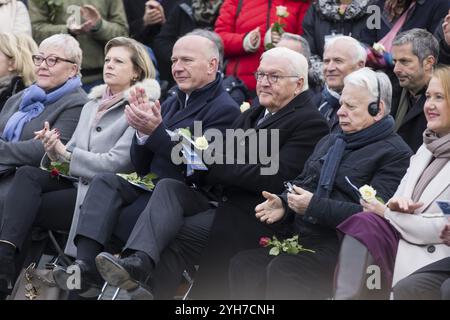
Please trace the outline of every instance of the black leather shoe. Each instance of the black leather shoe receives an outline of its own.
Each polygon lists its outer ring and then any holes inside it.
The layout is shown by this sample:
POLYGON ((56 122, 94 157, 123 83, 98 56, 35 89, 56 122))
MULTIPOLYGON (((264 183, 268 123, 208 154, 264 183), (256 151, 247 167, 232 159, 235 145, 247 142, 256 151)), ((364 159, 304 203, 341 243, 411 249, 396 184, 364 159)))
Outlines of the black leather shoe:
POLYGON ((142 258, 135 254, 120 259, 106 252, 102 252, 95 258, 97 269, 105 281, 109 284, 116 287, 127 290, 132 299, 152 300, 153 296, 149 289, 145 285, 150 276, 151 271, 151 267, 149 262, 146 263, 142 258))
POLYGON ((56 284, 62 289, 66 291, 70 291, 75 290, 80 297, 90 298, 98 296, 100 294, 103 281, 97 272, 90 265, 85 262, 81 260, 76 260, 72 265, 66 268, 58 266, 53 269, 53 276, 56 284), (79 282, 77 284, 77 279, 73 278, 75 276, 77 268, 78 268, 80 276, 79 282))

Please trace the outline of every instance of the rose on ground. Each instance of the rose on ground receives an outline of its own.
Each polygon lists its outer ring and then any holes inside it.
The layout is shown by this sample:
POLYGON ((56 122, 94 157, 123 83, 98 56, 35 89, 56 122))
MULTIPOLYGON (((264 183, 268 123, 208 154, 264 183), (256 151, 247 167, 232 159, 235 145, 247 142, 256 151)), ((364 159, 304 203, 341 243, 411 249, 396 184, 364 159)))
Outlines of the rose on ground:
POLYGON ((268 237, 261 237, 259 241, 259 245, 262 247, 265 247, 269 245, 270 243, 270 238, 268 237))

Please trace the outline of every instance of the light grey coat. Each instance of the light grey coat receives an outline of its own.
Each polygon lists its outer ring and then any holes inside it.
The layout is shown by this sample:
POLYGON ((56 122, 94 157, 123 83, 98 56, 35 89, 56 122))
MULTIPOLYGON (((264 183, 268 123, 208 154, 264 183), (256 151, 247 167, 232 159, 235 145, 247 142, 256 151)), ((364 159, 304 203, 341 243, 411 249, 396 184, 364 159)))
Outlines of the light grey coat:
MULTIPOLYGON (((419 199, 424 205, 416 210, 413 214, 406 214, 387 210, 384 215, 390 222, 401 234, 402 238, 399 243, 395 264, 393 279, 393 285, 410 274, 424 266, 441 259, 450 256, 450 247, 444 244, 440 236, 441 231, 448 222, 437 205, 436 200, 450 200, 450 161, 443 168, 431 181, 425 189, 419 199)), ((412 194, 415 186, 426 167, 431 162, 432 154, 423 144, 411 159, 410 165, 394 196, 400 196, 408 198, 412 198, 412 194)))
MULTIPOLYGON (((67 142, 72 135, 76 127, 83 106, 88 100, 86 93, 80 88, 64 96, 57 101, 49 105, 43 110, 41 114, 24 125, 20 139, 16 142, 10 142, 0 139, 0 171, 25 165, 38 166, 45 151, 40 140, 34 140, 34 132, 43 129, 45 120, 49 122, 51 128, 58 128, 61 133, 61 140, 67 142)), ((22 100, 23 90, 7 100, 0 114, 0 136, 1 136, 8 120, 17 111, 22 100)), ((14 175, 0 176, 0 218, 2 214, 3 203, 9 189, 13 176, 14 175)))
MULTIPOLYGON (((88 97, 92 100, 85 105, 80 116, 80 121, 71 140, 67 144, 67 149, 72 152, 69 171, 72 176, 79 177, 76 204, 68 241, 65 252, 69 255, 76 256, 76 248, 73 242, 77 227, 80 207, 88 190, 90 182, 96 174, 108 172, 117 173, 128 173, 134 171, 130 157, 130 148, 135 130, 129 126, 125 118, 124 109, 127 103, 130 90, 127 90, 123 99, 111 107, 105 112, 96 124, 94 121, 101 98, 107 86, 105 85, 94 87, 88 97)), ((136 85, 144 88, 150 100, 155 100, 159 98, 160 92, 159 84, 154 79, 148 79, 136 85)))

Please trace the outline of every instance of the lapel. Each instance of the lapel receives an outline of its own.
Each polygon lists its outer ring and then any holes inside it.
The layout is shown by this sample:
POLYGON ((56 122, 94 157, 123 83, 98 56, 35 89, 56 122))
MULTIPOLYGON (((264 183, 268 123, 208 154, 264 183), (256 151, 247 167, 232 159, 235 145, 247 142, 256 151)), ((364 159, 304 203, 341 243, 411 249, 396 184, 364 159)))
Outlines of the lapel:
POLYGON ((413 191, 421 175, 430 161, 432 157, 431 153, 423 144, 414 156, 414 160, 410 164, 408 171, 408 177, 405 188, 404 193, 405 198, 412 198, 413 191))
POLYGON ((420 212, 424 212, 449 185, 450 181, 449 177, 450 175, 450 162, 448 162, 439 173, 431 180, 429 184, 425 189, 423 193, 420 198, 420 201, 424 203, 424 204, 420 210, 420 212))
POLYGON ((420 98, 417 101, 413 106, 406 114, 403 121, 402 126, 406 124, 407 122, 412 120, 417 117, 423 114, 423 109, 426 98, 424 94, 421 94, 420 98))
POLYGON ((310 90, 306 90, 308 91, 303 92, 299 95, 293 99, 284 107, 258 126, 257 127, 255 122, 255 127, 257 130, 260 129, 265 128, 271 125, 275 122, 285 117, 289 116, 289 114, 293 113, 295 108, 300 108, 306 105, 311 102, 311 97, 310 90))

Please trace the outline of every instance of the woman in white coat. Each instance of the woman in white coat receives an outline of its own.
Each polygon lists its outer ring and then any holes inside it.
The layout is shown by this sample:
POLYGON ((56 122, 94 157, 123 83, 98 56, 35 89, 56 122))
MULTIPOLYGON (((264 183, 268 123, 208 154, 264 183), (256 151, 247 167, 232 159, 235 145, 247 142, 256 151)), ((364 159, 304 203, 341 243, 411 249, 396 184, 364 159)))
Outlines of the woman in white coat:
POLYGON ((68 163, 70 175, 78 178, 77 188, 69 179, 58 175, 54 170, 50 173, 35 167, 25 166, 18 169, 4 205, 3 225, 0 231, 0 290, 8 292, 16 276, 17 268, 20 264, 19 253, 23 254, 26 249, 33 227, 39 227, 48 230, 69 230, 74 218, 75 224, 79 208, 82 203, 91 179, 98 173, 112 172, 125 173, 132 171, 130 156, 130 147, 135 130, 128 125, 124 112, 134 85, 144 88, 151 100, 159 99, 160 89, 158 83, 154 80, 155 70, 144 47, 133 39, 120 37, 111 40, 106 44, 103 77, 106 84, 93 89, 90 94, 90 100, 83 108, 78 125, 70 141, 65 145, 60 141, 57 127, 50 130, 47 122, 45 128, 36 133, 36 138, 41 139, 46 151, 43 161, 49 160, 68 163))
POLYGON ((424 110, 427 121, 427 128, 423 133, 424 143, 411 159, 410 165, 393 198, 385 205, 375 200, 368 202, 361 200, 366 212, 352 216, 337 228, 345 234, 341 248, 339 259, 335 295, 335 299, 387 298, 392 285, 426 265, 450 256, 450 247, 444 244, 439 235, 447 223, 447 219, 435 201, 450 198, 450 66, 440 66, 435 69, 427 90, 424 110), (381 272, 382 281, 377 281, 376 269, 381 272), (380 267, 368 269, 370 265, 380 267))

